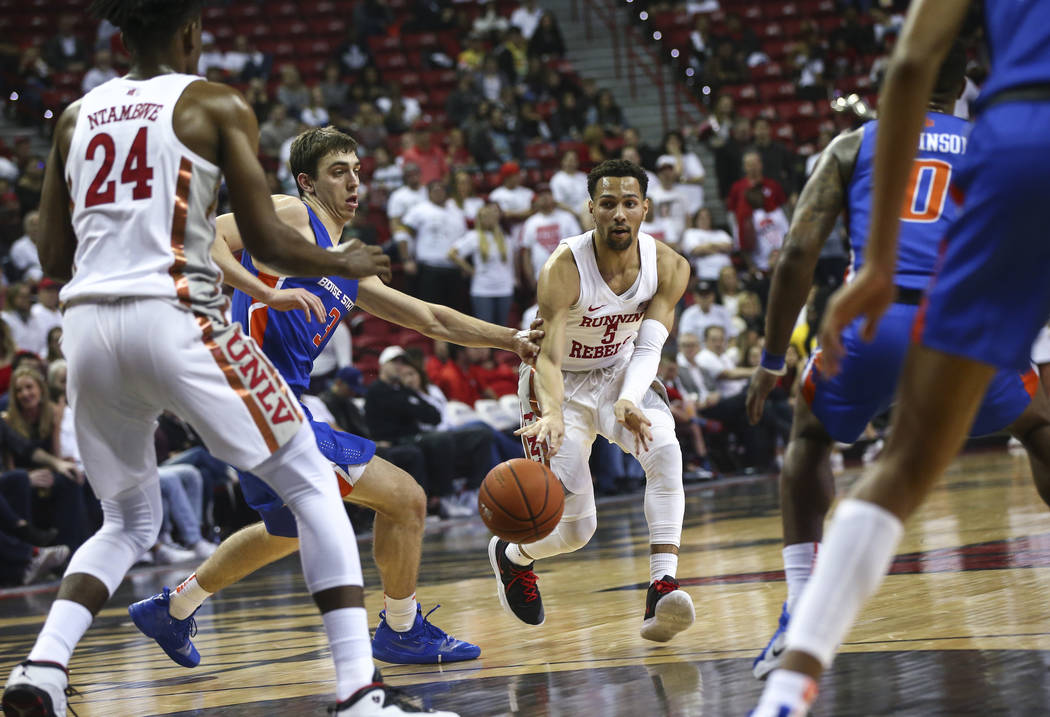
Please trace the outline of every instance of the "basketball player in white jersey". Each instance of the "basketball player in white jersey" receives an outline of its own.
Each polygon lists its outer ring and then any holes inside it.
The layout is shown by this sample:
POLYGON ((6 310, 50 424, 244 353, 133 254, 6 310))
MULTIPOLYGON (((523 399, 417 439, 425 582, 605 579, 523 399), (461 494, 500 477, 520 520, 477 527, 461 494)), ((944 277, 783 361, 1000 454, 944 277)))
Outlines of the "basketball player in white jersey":
POLYGON ((547 332, 534 369, 523 367, 519 387, 523 426, 519 433, 531 458, 547 462, 566 488, 565 507, 560 523, 548 537, 531 544, 511 544, 494 537, 489 546, 490 563, 496 575, 499 600, 507 612, 529 626, 543 624, 545 617, 533 567, 534 560, 577 550, 586 545, 597 527, 596 510, 588 459, 595 434, 600 434, 636 456, 646 472, 645 513, 650 532, 650 583, 641 630, 641 637, 663 643, 693 623, 694 604, 675 578, 684 512, 681 454, 665 392, 655 379, 663 346, 674 323, 676 305, 685 291, 690 271, 687 261, 666 245, 638 230, 648 210, 646 173, 641 167, 621 159, 600 163, 588 176, 589 207, 596 229, 562 241, 543 267, 538 284, 539 313, 547 332))
POLYGON ((329 252, 302 240, 276 216, 257 157, 258 128, 250 107, 236 90, 184 73, 196 67, 201 47, 200 0, 95 0, 91 11, 119 27, 133 58, 129 74, 100 85, 63 112, 57 125, 42 192, 39 251, 45 273, 68 282, 64 289, 63 347, 69 363, 68 393, 87 476, 102 503, 104 526, 74 554, 45 624, 27 660, 14 668, 1 698, 5 716, 49 717, 66 715, 67 666, 75 646, 134 561, 155 542, 161 523, 161 496, 152 438, 159 413, 170 409, 191 424, 213 454, 262 478, 286 501, 298 521, 305 581, 322 614, 336 670, 339 715, 405 715, 390 692, 375 680, 363 600, 362 574, 354 535, 340 501, 338 487, 290 390, 257 345, 225 320, 220 271, 210 257, 219 177, 224 174, 244 243, 257 256, 288 274, 363 277, 390 272, 386 261, 360 244, 345 252, 329 252))

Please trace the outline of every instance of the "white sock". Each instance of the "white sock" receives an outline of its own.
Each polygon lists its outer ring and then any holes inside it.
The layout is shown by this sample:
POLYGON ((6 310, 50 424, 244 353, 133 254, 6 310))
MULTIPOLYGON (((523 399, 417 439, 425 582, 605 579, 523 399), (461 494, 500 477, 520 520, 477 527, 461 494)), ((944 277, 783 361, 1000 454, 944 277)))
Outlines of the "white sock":
POLYGON ((524 555, 520 549, 519 544, 513 543, 509 543, 505 551, 506 557, 513 563, 520 566, 527 566, 534 562, 532 558, 524 555))
POLYGON ((71 600, 59 599, 52 604, 46 621, 28 657, 29 660, 52 662, 67 666, 76 645, 89 627, 93 619, 91 612, 84 606, 71 600))
POLYGON ((396 632, 405 632, 411 629, 414 624, 417 611, 417 604, 414 592, 408 598, 396 599, 384 595, 385 609, 385 619, 388 626, 396 632))
POLYGON ((650 553, 650 581, 651 583, 661 579, 667 574, 675 578, 678 564, 678 554, 667 552, 650 553))
POLYGON ((793 612, 794 607, 812 573, 813 567, 819 548, 820 544, 815 542, 805 542, 785 546, 782 551, 783 560, 788 592, 787 601, 789 614, 793 612))
POLYGON ((789 706, 793 714, 798 710, 806 708, 812 703, 817 694, 817 683, 808 676, 800 673, 781 669, 777 669, 770 674, 756 710, 756 714, 780 714, 782 706, 789 706))
POLYGON ((189 617, 212 594, 201 587, 197 579, 196 573, 194 573, 169 594, 170 599, 169 614, 177 620, 183 620, 189 617))
POLYGON ((839 506, 826 533, 820 559, 791 619, 786 641, 788 649, 803 651, 817 659, 825 668, 829 667, 838 648, 855 619, 863 602, 875 592, 889 568, 904 527, 897 517, 875 504, 855 499, 845 499, 839 506))
POLYGON ((360 688, 372 682, 374 667, 368 629, 367 614, 363 607, 337 609, 324 613, 322 617, 335 665, 337 682, 337 696, 339 701, 345 700, 360 688))

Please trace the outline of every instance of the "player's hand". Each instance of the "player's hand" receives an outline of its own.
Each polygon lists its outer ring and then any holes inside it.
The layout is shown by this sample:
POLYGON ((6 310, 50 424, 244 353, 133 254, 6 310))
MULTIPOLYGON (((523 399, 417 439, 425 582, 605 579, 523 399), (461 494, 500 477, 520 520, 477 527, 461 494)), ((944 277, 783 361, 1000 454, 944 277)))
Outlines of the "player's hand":
POLYGON ((515 436, 532 437, 540 444, 546 444, 548 458, 555 455, 559 449, 564 437, 564 423, 561 414, 542 416, 534 422, 515 431, 515 436))
POLYGON ((749 422, 753 425, 757 424, 762 417, 765 402, 769 394, 776 385, 779 376, 759 367, 754 373, 747 389, 746 402, 746 411, 749 422))
POLYGON ((843 330, 856 318, 862 316, 866 319, 861 331, 861 339, 869 342, 874 339, 879 321, 894 300, 896 292, 892 270, 880 270, 866 264, 853 281, 836 291, 829 302, 823 319, 820 335, 822 354, 821 373, 829 377, 836 375, 845 352, 841 339, 843 330))
POLYGON ((410 276, 415 276, 418 272, 418 266, 414 260, 409 259, 402 262, 402 269, 405 275, 410 276))
POLYGON ((639 451, 648 451, 648 443, 652 441, 651 422, 633 402, 626 399, 620 399, 614 405, 614 413, 616 420, 634 435, 636 440, 636 446, 639 451))
POLYGON ((527 365, 534 366, 540 349, 540 344, 546 332, 538 327, 542 326, 542 319, 537 317, 531 324, 529 329, 516 332, 512 342, 512 349, 527 365))
POLYGON ((276 289, 271 291, 264 303, 273 308, 282 311, 302 310, 308 322, 312 321, 312 314, 316 316, 317 320, 324 323, 327 319, 323 303, 320 298, 305 289, 294 288, 292 289, 276 289))
POLYGON ((355 238, 343 243, 331 250, 345 255, 348 266, 345 276, 352 279, 358 279, 376 275, 386 284, 391 280, 391 265, 390 258, 377 246, 364 244, 361 240, 355 238))

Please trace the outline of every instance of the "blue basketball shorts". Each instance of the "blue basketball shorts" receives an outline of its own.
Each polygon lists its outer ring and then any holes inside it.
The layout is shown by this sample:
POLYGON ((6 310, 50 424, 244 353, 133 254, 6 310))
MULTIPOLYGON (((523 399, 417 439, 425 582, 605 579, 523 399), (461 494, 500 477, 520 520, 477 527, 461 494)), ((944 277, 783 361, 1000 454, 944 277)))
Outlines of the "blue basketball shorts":
MULTIPOLYGON (((873 418, 889 408, 894 398, 900 372, 911 341, 912 328, 919 310, 917 306, 893 303, 880 323, 874 340, 868 344, 860 338, 861 320, 854 322, 843 332, 843 345, 846 351, 839 375, 829 378, 821 374, 821 354, 819 350, 812 355, 804 370, 800 394, 834 441, 853 444, 873 418)), ((993 378, 971 431, 974 436, 992 433, 1009 426, 1024 412, 1038 386, 1038 377, 1029 366, 1024 373, 1013 370, 1000 370, 993 378)))
POLYGON ((1047 196, 1050 177, 1050 102, 1005 102, 991 107, 977 119, 969 139, 967 152, 953 178, 951 192, 961 203, 961 212, 945 237, 941 261, 916 326, 916 340, 927 347, 1014 371, 1027 370, 1032 343, 1050 315, 1050 239, 1048 235, 1047 196))
MULTIPOLYGON (((299 403, 312 427, 322 455, 330 461, 340 486, 340 493, 344 498, 350 494, 354 485, 363 473, 365 466, 374 456, 376 446, 372 441, 352 434, 336 430, 326 423, 315 420, 307 407, 299 403)), ((241 471, 239 477, 243 496, 248 505, 260 514, 269 534, 284 537, 298 537, 297 525, 293 513, 279 496, 262 480, 253 474, 241 471)))

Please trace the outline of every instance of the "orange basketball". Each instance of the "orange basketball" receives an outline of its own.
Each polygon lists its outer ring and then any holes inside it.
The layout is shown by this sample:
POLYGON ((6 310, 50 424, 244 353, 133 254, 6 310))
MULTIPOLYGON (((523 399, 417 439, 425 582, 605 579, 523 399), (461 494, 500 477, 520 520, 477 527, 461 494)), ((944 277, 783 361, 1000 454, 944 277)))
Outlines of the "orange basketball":
POLYGON ((559 522, 564 508, 564 492, 560 481, 546 466, 538 462, 522 458, 503 462, 494 467, 485 478, 478 493, 478 510, 486 526, 497 536, 510 542, 533 542, 547 536, 559 522))

